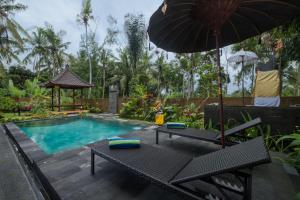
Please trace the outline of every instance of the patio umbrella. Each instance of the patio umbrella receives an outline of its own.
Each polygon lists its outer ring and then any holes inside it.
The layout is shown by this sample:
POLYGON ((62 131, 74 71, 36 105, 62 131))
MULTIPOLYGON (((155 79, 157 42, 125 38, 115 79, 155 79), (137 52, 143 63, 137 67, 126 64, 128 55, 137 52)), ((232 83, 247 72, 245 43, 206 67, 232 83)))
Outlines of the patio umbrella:
POLYGON ((218 68, 219 96, 221 133, 222 135, 221 141, 224 149, 224 129, 223 106, 222 87, 221 74, 222 70, 220 64, 220 52, 219 48, 230 44, 240 42, 250 37, 260 34, 273 28, 286 23, 300 16, 300 0, 165 0, 156 12, 152 16, 149 24, 148 33, 151 41, 160 48, 171 52, 182 53, 189 53, 205 51, 216 49, 217 62, 218 68))
POLYGON ((259 59, 258 58, 258 57, 254 52, 241 50, 237 52, 228 58, 228 62, 235 63, 241 63, 242 65, 241 73, 242 75, 242 92, 243 106, 245 105, 245 101, 244 86, 244 64, 252 64, 259 59))

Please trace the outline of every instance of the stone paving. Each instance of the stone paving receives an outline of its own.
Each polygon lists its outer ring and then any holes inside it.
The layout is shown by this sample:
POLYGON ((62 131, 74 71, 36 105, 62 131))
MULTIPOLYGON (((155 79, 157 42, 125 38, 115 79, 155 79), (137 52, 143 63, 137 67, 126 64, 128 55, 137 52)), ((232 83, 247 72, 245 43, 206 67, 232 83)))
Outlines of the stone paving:
POLYGON ((16 155, 8 138, 5 134, 1 126, 0 127, 0 200, 33 200, 37 199, 37 197, 33 190, 33 189, 16 155))

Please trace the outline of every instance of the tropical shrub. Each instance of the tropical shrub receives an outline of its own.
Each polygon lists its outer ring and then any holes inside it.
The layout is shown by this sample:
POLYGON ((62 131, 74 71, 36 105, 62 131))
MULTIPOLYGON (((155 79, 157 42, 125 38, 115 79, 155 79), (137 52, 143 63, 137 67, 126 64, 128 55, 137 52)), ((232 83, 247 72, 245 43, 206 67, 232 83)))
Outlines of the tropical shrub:
POLYGON ((289 144, 284 147, 283 151, 288 153, 288 159, 287 157, 284 161, 294 167, 299 171, 300 171, 300 132, 296 132, 290 135, 286 135, 280 138, 277 142, 277 143, 288 142, 289 144))
POLYGON ((95 107, 91 107, 88 109, 90 112, 91 113, 102 113, 102 110, 99 108, 95 107))
POLYGON ((11 99, 13 98, 7 97, 0 97, 0 110, 3 111, 12 111, 16 109, 17 107, 15 100, 11 99))
POLYGON ((11 81, 13 80, 9 80, 8 89, 10 96, 14 98, 19 99, 25 96, 25 91, 21 90, 14 86, 13 82, 11 81))
POLYGON ((297 193, 295 196, 294 200, 300 200, 300 193, 297 193))
POLYGON ((138 104, 139 103, 139 99, 135 98, 132 98, 132 99, 125 103, 124 102, 122 108, 120 112, 120 117, 125 118, 135 118, 137 114, 136 114, 139 107, 138 104))
POLYGON ((198 128, 202 128, 204 127, 203 114, 204 113, 199 112, 199 108, 194 104, 193 103, 188 105, 187 105, 181 108, 182 112, 180 112, 181 114, 177 116, 177 117, 176 121, 186 123, 187 126, 189 127, 198 128))
POLYGON ((120 112, 120 117, 127 118, 144 120, 153 121, 156 113, 151 107, 153 102, 151 99, 151 97, 147 95, 147 90, 145 86, 141 85, 134 85, 134 88, 132 92, 132 97, 128 102, 124 103, 122 108, 120 112))
POLYGON ((33 81, 29 80, 26 80, 25 83, 25 89, 27 97, 31 98, 30 99, 30 105, 32 113, 36 114, 40 114, 47 113, 48 111, 49 99, 47 96, 46 90, 45 89, 40 87, 38 79, 34 79, 33 81))

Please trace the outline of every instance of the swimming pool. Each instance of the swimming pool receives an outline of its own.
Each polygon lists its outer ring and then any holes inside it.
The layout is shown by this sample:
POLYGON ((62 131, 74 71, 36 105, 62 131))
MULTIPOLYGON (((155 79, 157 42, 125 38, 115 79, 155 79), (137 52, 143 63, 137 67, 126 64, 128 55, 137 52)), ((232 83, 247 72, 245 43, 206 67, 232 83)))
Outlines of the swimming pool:
POLYGON ((46 120, 34 122, 25 122, 17 124, 24 133, 32 140, 44 151, 49 154, 57 153, 63 151, 81 147, 88 144, 115 136, 119 136, 130 132, 136 130, 144 128, 140 125, 126 123, 122 123, 118 121, 104 120, 97 119, 85 117, 86 118, 71 118, 56 120, 46 120))

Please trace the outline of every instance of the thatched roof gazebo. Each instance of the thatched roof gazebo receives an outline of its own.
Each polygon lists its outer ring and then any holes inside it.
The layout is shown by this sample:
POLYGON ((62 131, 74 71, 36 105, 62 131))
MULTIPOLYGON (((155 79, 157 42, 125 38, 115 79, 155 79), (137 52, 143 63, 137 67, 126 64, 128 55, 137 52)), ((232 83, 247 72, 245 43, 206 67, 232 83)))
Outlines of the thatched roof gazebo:
POLYGON ((88 88, 94 87, 94 85, 87 82, 83 80, 77 75, 70 70, 68 64, 65 69, 58 75, 48 82, 44 83, 42 86, 47 88, 51 88, 52 92, 51 93, 51 107, 52 111, 54 111, 54 107, 58 107, 58 111, 61 111, 61 106, 62 108, 61 101, 61 89, 72 89, 73 91, 73 106, 77 106, 75 104, 75 90, 80 90, 81 92, 81 96, 80 107, 82 110, 83 102, 83 89, 88 88), (58 105, 54 105, 54 89, 57 88, 58 90, 58 105))

